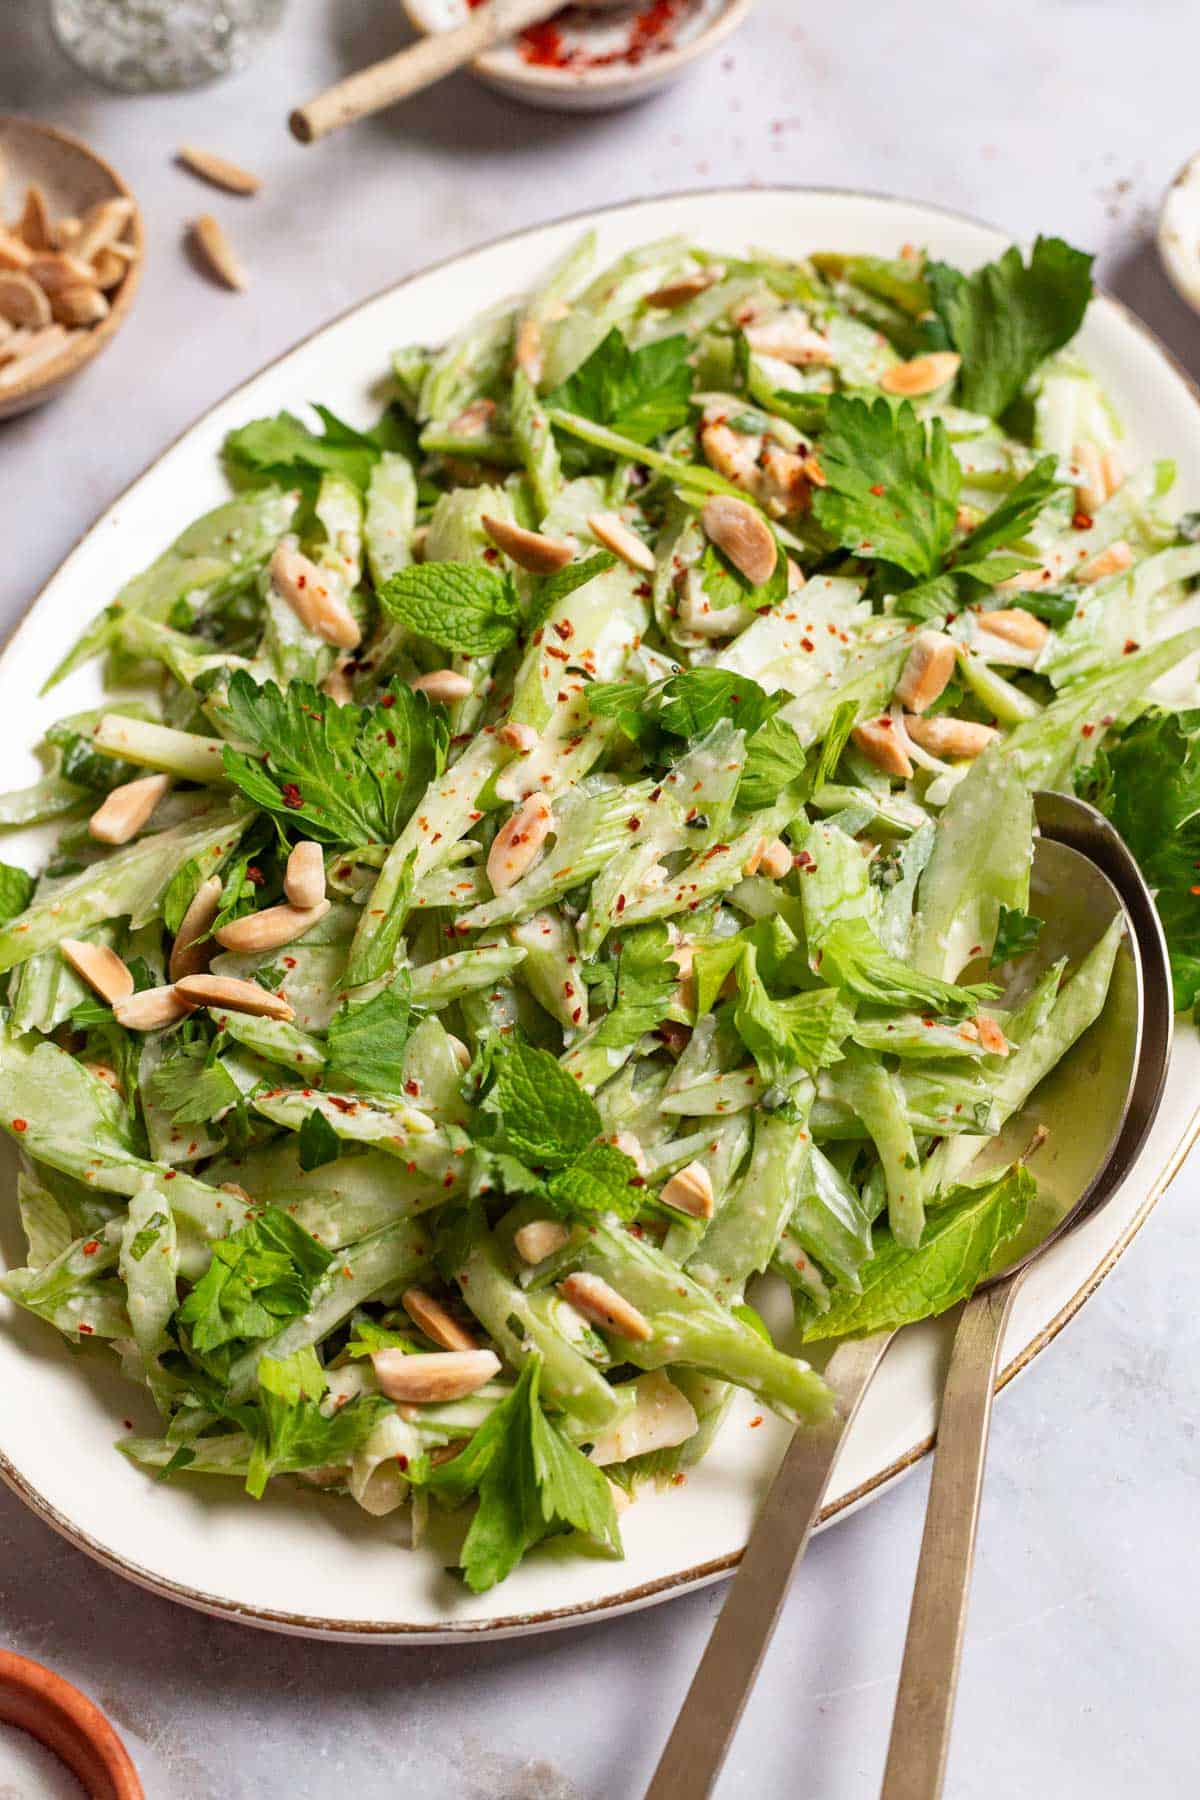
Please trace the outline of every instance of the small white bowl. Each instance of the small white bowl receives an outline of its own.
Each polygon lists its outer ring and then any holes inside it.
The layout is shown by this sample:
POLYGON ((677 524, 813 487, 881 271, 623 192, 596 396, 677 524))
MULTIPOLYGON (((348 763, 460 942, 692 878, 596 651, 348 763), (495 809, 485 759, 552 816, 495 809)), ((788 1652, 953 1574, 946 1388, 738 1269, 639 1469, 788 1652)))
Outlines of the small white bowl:
MULTIPOLYGON (((553 49, 554 61, 540 59, 529 34, 499 46, 477 59, 472 69, 485 82, 502 93, 537 106, 560 111, 598 111, 623 106, 670 85, 692 63, 716 49, 744 22, 755 0, 630 0, 629 6, 611 13, 572 11, 552 22, 553 37, 540 40, 553 49)), ((410 22, 421 33, 444 31, 464 22, 469 13, 467 0, 402 0, 410 22)))
POLYGON ((1160 210, 1157 237, 1161 260, 1172 283, 1185 302, 1195 310, 1200 312, 1200 151, 1179 171, 1167 192, 1160 210))

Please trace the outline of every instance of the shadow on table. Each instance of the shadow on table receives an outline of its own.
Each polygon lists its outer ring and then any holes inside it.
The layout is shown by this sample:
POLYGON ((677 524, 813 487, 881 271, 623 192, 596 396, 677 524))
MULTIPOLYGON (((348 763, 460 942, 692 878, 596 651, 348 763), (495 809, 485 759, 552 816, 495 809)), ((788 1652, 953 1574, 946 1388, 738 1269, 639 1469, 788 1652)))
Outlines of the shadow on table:
POLYGON ((1155 332, 1193 380, 1200 381, 1200 319, 1175 292, 1162 267, 1154 240, 1148 236, 1134 242, 1106 275, 1105 284, 1108 291, 1125 304, 1155 332))

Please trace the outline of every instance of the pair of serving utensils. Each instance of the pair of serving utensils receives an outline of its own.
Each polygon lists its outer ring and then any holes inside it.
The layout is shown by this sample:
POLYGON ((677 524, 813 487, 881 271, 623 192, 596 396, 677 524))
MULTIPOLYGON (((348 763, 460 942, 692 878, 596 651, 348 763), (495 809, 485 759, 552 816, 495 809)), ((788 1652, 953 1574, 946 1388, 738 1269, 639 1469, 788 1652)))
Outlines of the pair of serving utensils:
MULTIPOLYGON (((1037 1137, 1039 1206, 1056 1224, 1003 1271, 982 1284, 961 1312, 943 1397, 928 1505, 881 1800, 937 1800, 943 1785, 966 1616, 996 1370, 1010 1309, 1029 1268, 1053 1243, 1112 1200, 1144 1144, 1163 1097, 1174 1017, 1167 949, 1152 898, 1124 841, 1094 808, 1065 795, 1036 795, 1037 837, 1032 878, 1038 913, 1046 919, 1038 957, 1079 959, 1119 913, 1127 925, 1104 1012, 984 1153, 988 1165, 1007 1166, 1037 1137)), ((886 1331, 839 1345, 824 1372, 838 1404, 833 1420, 822 1428, 797 1431, 779 1469, 655 1776, 646 1800, 702 1800, 714 1787, 782 1609, 788 1586, 816 1523, 836 1455, 895 1331, 886 1331)))

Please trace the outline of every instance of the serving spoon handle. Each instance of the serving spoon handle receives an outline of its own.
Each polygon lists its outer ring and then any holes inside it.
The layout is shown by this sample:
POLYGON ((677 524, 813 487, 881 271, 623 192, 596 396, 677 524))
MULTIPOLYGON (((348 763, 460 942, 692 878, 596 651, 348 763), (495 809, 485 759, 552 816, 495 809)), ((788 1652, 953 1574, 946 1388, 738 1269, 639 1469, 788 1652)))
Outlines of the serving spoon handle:
POLYGON ((824 1426, 797 1429, 785 1453, 645 1800, 700 1800, 712 1792, 775 1628, 792 1578, 816 1523, 837 1452, 894 1332, 890 1330, 839 1345, 823 1373, 837 1401, 835 1414, 824 1426))
POLYGON ((1002 1284, 982 1291, 966 1305, 956 1331, 940 1417, 928 1503, 884 1779, 880 1800, 938 1800, 943 1787, 967 1612, 997 1366, 1006 1325, 1024 1270, 1002 1284))

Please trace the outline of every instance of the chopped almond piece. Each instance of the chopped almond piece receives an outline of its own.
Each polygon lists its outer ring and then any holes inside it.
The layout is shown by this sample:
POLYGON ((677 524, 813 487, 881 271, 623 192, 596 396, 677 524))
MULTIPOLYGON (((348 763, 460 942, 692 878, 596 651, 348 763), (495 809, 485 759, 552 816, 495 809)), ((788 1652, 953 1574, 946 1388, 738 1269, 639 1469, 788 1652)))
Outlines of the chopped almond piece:
POLYGON ((138 778, 113 789, 88 821, 89 835, 98 842, 114 845, 126 844, 142 829, 171 785, 170 778, 162 773, 138 778))
POLYGON ((535 574, 551 574, 566 566, 573 558, 575 547, 573 541, 554 538, 522 528, 511 521, 489 514, 483 514, 480 522, 491 541, 522 569, 535 574))
POLYGON ((904 721, 907 732, 914 743, 934 756, 966 759, 979 756, 998 735, 996 728, 947 716, 928 718, 906 715, 904 721))
POLYGON ((567 1225, 555 1220, 535 1220, 517 1230, 513 1239, 514 1247, 523 1261, 532 1266, 537 1265, 566 1246, 572 1235, 567 1225))
POLYGON ((956 375, 961 364, 961 358, 957 353, 940 351, 931 353, 891 366, 881 376, 879 385, 883 391, 892 395, 914 398, 929 394, 942 387, 956 375))
POLYGON ((181 921, 170 956, 168 970, 172 983, 188 975, 205 971, 213 951, 213 942, 207 938, 219 910, 223 884, 220 877, 212 876, 200 884, 181 921))
POLYGON ((253 981, 207 974, 197 974, 184 977, 175 984, 174 992, 189 1008, 214 1007, 290 1022, 294 1016, 294 1008, 280 995, 269 991, 253 981))
POLYGON ((541 794, 534 794, 527 799, 498 832, 489 851, 485 870, 497 896, 511 887, 533 866, 554 826, 554 815, 549 801, 541 794))
POLYGON ((856 745, 878 767, 888 774, 909 779, 913 773, 913 765, 890 717, 885 715, 855 727, 851 735, 856 745))
POLYGON ((135 985, 132 973, 117 953, 110 947, 72 938, 63 938, 59 945, 60 953, 79 976, 104 1000, 111 1005, 132 995, 135 985))
POLYGON ((65 325, 75 327, 86 327, 99 322, 110 312, 109 303, 99 288, 89 285, 66 288, 52 298, 52 311, 56 320, 65 325))
POLYGON ((1045 623, 1023 608, 985 610, 977 615, 979 628, 983 631, 1021 648, 1031 650, 1040 650, 1049 635, 1049 629, 1045 623))
POLYGON ((394 1401, 410 1404, 437 1404, 467 1397, 488 1383, 501 1369, 500 1359, 491 1351, 477 1349, 414 1355, 398 1348, 388 1348, 372 1352, 371 1360, 381 1392, 394 1401))
POLYGON ((1117 540, 1075 571, 1075 580, 1082 584, 1091 584, 1122 572, 1131 567, 1134 559, 1132 549, 1125 540, 1117 540))
POLYGON ((416 1287, 411 1287, 402 1293, 401 1302, 409 1317, 420 1330, 444 1351, 476 1351, 479 1347, 477 1340, 449 1311, 437 1298, 416 1287))
POLYGON ((956 666, 957 648, 953 640, 945 634, 937 631, 922 631, 915 638, 900 679, 895 687, 895 697, 906 710, 921 714, 941 696, 949 682, 956 666))
POLYGON ((599 1276, 582 1271, 570 1275, 559 1284, 559 1292, 590 1322, 619 1336, 637 1342, 648 1342, 653 1336, 652 1326, 641 1312, 599 1276))
POLYGON ((4 270, 0 275, 0 317, 14 325, 35 329, 50 324, 52 315, 50 302, 44 290, 27 274, 4 270))
POLYGON ((651 574, 655 573, 656 563, 653 551, 616 513, 597 513, 589 516, 587 523, 596 539, 631 568, 642 573, 651 574))
POLYGON ((666 1182, 660 1193, 662 1203, 697 1219, 706 1220, 713 1216, 715 1195, 712 1180, 708 1170, 701 1162, 693 1161, 666 1182))
POLYGON ((285 904, 244 915, 223 926, 214 934, 218 943, 225 949, 242 953, 254 953, 279 948, 304 936, 330 911, 330 900, 324 898, 306 910, 285 904))
POLYGON ((424 692, 430 701, 448 706, 468 698, 473 691, 472 683, 468 677, 450 668, 430 672, 415 679, 410 684, 414 692, 424 692))
POLYGON ((727 557, 753 587, 760 587, 769 580, 775 569, 779 553, 774 535, 760 512, 746 501, 724 495, 714 495, 706 501, 700 518, 707 536, 727 557))
POLYGON ((141 991, 114 1003, 113 1010, 118 1023, 128 1030, 147 1031, 163 1029, 176 1023, 186 1015, 190 1008, 179 996, 173 986, 164 986, 141 991))

